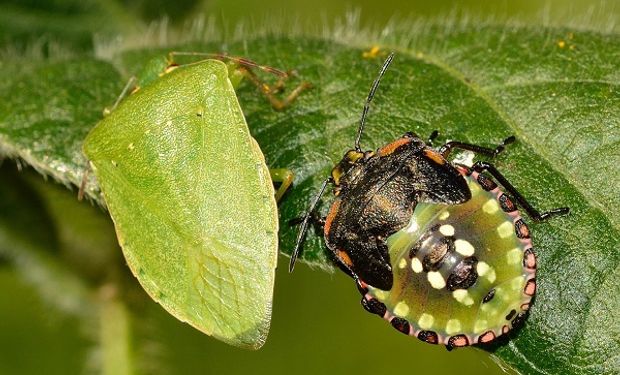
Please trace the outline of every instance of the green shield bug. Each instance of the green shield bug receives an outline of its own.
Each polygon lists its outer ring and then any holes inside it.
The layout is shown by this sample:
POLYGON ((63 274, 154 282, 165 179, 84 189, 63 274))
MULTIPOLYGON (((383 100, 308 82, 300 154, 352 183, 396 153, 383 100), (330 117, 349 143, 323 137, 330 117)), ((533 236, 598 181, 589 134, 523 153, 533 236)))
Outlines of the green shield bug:
MULTIPOLYGON (((129 267, 151 297, 177 318, 214 337, 237 346, 256 349, 263 345, 269 328, 278 243, 278 216, 273 184, 262 153, 250 134, 230 79, 228 66, 220 60, 209 59, 171 69, 159 77, 139 80, 141 87, 126 98, 90 132, 84 143, 83 150, 99 183, 129 267)), ((293 177, 278 170, 271 174, 285 180, 277 195, 281 196, 293 177)), ((302 89, 297 88, 288 100, 293 100, 302 89)), ((157 62, 149 68, 157 70, 157 62)))

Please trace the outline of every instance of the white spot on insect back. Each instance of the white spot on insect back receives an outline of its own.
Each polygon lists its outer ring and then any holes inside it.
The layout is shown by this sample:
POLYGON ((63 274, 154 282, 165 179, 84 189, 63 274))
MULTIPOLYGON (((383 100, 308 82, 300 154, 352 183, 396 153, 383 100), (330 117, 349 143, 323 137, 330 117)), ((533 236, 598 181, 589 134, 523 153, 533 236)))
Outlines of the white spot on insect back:
POLYGON ((450 216, 450 212, 446 210, 445 210, 441 212, 441 213, 438 217, 439 220, 445 220, 450 216))
POLYGON ((457 239, 454 243, 456 251, 462 255, 465 256, 470 256, 474 254, 475 250, 473 246, 468 241, 460 239, 457 239))
POLYGON ((436 289, 441 289, 445 287, 446 283, 443 277, 439 272, 435 271, 428 272, 427 277, 427 278, 432 287, 436 289))
POLYGON ((457 333, 461 331, 461 324, 460 320, 456 319, 449 319, 446 325, 446 333, 451 335, 457 333))
POLYGON ((412 260, 411 265, 412 270, 416 273, 418 273, 422 272, 423 268, 422 264, 419 259, 414 257, 412 260))
POLYGON ((494 282, 496 278, 496 274, 494 268, 490 267, 486 262, 481 261, 476 265, 476 270, 479 276, 482 277, 486 277, 489 282, 494 282))
POLYGON ((467 306, 471 306, 474 302, 470 295, 468 291, 464 289, 458 289, 454 291, 453 291, 452 295, 458 302, 467 306))
POLYGON ((395 315, 402 317, 406 317, 410 310, 408 305, 403 301, 401 301, 395 306, 393 311, 395 315))
POLYGON ((505 238, 509 237, 514 234, 513 227, 513 223, 509 221, 506 221, 497 227, 497 232, 500 238, 505 238))
POLYGON ((421 329, 430 329, 433 325, 434 321, 434 317, 432 315, 425 313, 423 313, 420 317, 418 321, 418 324, 421 329))
POLYGON ((407 263, 406 259, 402 258, 403 259, 400 259, 398 266, 400 269, 404 269, 406 267, 407 263))
POLYGON ((507 263, 510 264, 516 264, 520 262, 522 258, 522 253, 521 249, 518 248, 514 248, 506 253, 507 263))
POLYGON ((520 276, 513 278, 513 279, 510 284, 511 289, 516 290, 520 290, 524 287, 525 283, 524 278, 521 276, 520 276))
POLYGON ((488 323, 486 320, 480 319, 481 320, 477 320, 474 325, 474 332, 480 332, 487 329, 488 327, 488 323))
POLYGON ((500 208, 498 203, 496 199, 489 199, 482 207, 483 212, 484 212, 488 214, 492 214, 496 213, 499 209, 500 208))
POLYGON ((440 233, 444 235, 445 236, 453 236, 455 232, 455 228, 451 225, 445 224, 447 225, 442 225, 439 229, 440 233))
POLYGON ((492 267, 491 269, 486 277, 487 277, 488 281, 491 283, 495 282, 496 278, 496 273, 494 269, 492 267))
POLYGON ((480 261, 477 265, 477 272, 479 276, 485 276, 489 270, 490 268, 490 267, 486 262, 480 261))

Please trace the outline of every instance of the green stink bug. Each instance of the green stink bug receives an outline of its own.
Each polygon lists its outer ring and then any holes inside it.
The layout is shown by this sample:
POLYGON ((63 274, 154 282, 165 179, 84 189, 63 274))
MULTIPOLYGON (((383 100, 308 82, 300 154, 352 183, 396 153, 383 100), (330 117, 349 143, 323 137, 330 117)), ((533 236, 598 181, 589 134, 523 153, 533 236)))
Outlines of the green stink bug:
POLYGON ((226 64, 217 60, 203 60, 171 71, 145 85, 124 100, 90 132, 82 146, 101 187, 128 265, 149 295, 177 318, 208 334, 233 345, 258 349, 263 344, 269 328, 278 241, 278 217, 273 185, 262 153, 250 134, 230 80, 226 64))

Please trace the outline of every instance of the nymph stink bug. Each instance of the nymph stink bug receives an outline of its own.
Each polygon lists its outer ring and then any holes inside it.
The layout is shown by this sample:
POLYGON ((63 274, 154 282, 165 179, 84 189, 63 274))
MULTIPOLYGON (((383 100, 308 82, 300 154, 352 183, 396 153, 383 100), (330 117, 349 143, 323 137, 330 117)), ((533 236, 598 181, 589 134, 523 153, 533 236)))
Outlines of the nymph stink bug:
POLYGON ((410 132, 376 151, 362 151, 360 141, 370 104, 382 78, 393 58, 392 53, 385 62, 372 86, 362 113, 354 149, 347 151, 324 182, 303 219, 290 265, 292 269, 310 222, 313 218, 323 226, 325 241, 340 268, 354 278, 363 296, 362 304, 365 309, 386 319, 398 330, 429 343, 446 345, 447 349, 479 343, 487 343, 508 332, 516 323, 524 318, 536 289, 536 259, 528 228, 517 209, 518 204, 535 222, 568 213, 569 208, 560 208, 539 214, 492 164, 478 161, 471 166, 446 160, 455 148, 493 157, 497 156, 515 137, 509 137, 494 149, 461 142, 448 142, 437 150, 430 146, 437 133, 433 133, 427 142, 410 132), (315 209, 328 184, 333 184, 336 197, 325 220, 316 218, 315 209), (510 195, 504 193, 486 173, 490 174, 510 195))

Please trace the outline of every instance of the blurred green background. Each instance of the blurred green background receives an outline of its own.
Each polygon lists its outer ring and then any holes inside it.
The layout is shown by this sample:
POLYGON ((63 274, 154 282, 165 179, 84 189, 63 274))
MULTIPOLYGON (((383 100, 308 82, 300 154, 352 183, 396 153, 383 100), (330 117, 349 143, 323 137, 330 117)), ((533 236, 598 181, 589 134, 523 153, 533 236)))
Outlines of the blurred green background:
MULTIPOLYGON (((277 276, 272 329, 266 345, 261 351, 251 352, 231 347, 205 336, 172 318, 134 286, 129 293, 134 303, 129 308, 138 317, 132 330, 134 349, 144 359, 135 366, 144 373, 206 374, 211 373, 337 373, 378 374, 426 371, 438 374, 456 373, 465 374, 501 374, 506 372, 482 350, 469 348, 447 353, 444 348, 428 345, 399 334, 381 320, 363 311, 359 304, 359 295, 350 279, 340 273, 330 274, 300 265, 292 275, 285 270, 288 259, 281 258, 277 276)), ((576 15, 594 27, 609 28, 612 21, 620 17, 613 3, 583 0, 570 1, 558 0, 486 1, 482 0, 450 1, 363 0, 353 1, 315 0, 286 0, 140 1, 61 1, 11 0, 0 2, 0 44, 6 48, 23 48, 42 39, 66 41, 75 46, 91 48, 93 25, 102 33, 124 32, 128 20, 144 24, 167 16, 172 25, 179 25, 197 15, 212 15, 232 29, 243 19, 259 23, 274 17, 297 17, 301 20, 328 20, 359 10, 361 25, 381 25, 395 16, 404 17, 440 18, 460 14, 497 20, 514 19, 533 25, 573 23, 576 15), (118 15, 116 20, 101 20, 96 17, 96 10, 101 8, 118 15), (79 15, 95 13, 88 21, 76 21, 79 15)), ((50 297, 43 293, 46 277, 37 274, 27 275, 17 271, 12 260, 0 258, 0 374, 67 374, 97 372, 103 355, 95 344, 99 329, 84 323, 84 317, 49 304, 50 297)), ((35 174, 27 171, 25 176, 14 173, 16 166, 13 161, 5 160, 0 170, 0 182, 30 189, 23 199, 43 200, 57 196, 56 208, 42 203, 48 215, 53 216, 52 211, 73 210, 75 194, 50 181, 44 187, 35 174)), ((113 244, 114 236, 110 221, 101 210, 84 203, 79 214, 97 217, 104 227, 105 235, 113 244)), ((43 221, 33 231, 50 232, 53 237, 64 238, 67 229, 43 221)), ((136 285, 129 271, 121 266, 118 277, 136 285)), ((120 255, 120 249, 108 244, 113 258, 120 255)), ((5 197, 12 190, 5 187, 5 197)), ((10 218, 6 210, 0 214, 10 218)), ((5 235, 0 226, 0 237, 5 235)))

